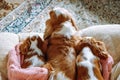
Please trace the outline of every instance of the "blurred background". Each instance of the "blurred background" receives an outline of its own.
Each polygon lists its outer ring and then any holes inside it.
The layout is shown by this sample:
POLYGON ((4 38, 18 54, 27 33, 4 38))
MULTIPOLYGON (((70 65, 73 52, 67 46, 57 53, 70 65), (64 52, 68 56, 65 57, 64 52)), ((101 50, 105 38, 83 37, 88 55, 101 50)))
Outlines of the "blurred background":
POLYGON ((120 0, 0 0, 0 32, 12 32, 16 33, 23 32, 38 32, 43 33, 45 28, 45 22, 48 18, 49 20, 49 11, 53 9, 55 7, 62 7, 68 10, 74 17, 76 21, 77 26, 81 29, 94 25, 109 24, 120 24, 120 0))

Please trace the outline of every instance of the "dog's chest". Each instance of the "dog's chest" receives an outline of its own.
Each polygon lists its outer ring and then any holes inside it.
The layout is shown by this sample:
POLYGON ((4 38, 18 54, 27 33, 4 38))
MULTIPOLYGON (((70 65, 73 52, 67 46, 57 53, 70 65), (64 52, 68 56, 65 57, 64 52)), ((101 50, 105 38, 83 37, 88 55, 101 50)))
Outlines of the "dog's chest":
POLYGON ((51 37, 53 37, 61 35, 69 39, 71 39, 71 35, 72 36, 75 34, 76 30, 75 29, 69 21, 67 21, 61 24, 61 28, 57 30, 56 28, 56 31, 53 32, 51 37))
POLYGON ((44 63, 44 57, 43 59, 44 56, 40 48, 38 48, 37 44, 38 46, 38 42, 37 39, 33 41, 31 41, 30 49, 26 55, 25 56, 24 62, 27 63, 29 63, 28 67, 34 67, 37 66, 35 67, 42 66, 44 63))
POLYGON ((35 53, 40 56, 43 56, 43 54, 40 48, 39 49, 37 45, 39 44, 37 40, 37 38, 35 41, 31 41, 30 50, 31 48, 32 52, 28 52, 28 55, 34 53, 35 53))
MULTIPOLYGON (((89 76, 89 80, 98 80, 95 75, 94 73, 94 69, 93 69, 96 65, 94 64, 94 60, 98 58, 93 55, 93 53, 91 51, 90 48, 87 47, 83 48, 82 52, 81 52, 82 56, 81 56, 81 61, 78 62, 77 64, 77 66, 79 66, 80 68, 83 68, 83 71, 80 72, 88 72, 86 73, 89 76)), ((82 75, 81 73, 79 74, 82 75)), ((85 75, 84 73, 83 75, 85 75)), ((79 69, 82 70, 82 69, 79 69)), ((82 77, 82 76, 81 76, 82 77)))

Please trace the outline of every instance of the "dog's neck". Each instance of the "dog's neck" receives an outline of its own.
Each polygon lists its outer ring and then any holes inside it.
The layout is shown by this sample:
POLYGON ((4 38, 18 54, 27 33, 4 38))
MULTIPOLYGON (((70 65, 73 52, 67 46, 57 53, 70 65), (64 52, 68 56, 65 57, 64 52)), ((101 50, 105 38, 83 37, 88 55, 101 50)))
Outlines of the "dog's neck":
POLYGON ((71 38, 76 32, 75 28, 73 27, 70 21, 66 21, 66 22, 60 24, 60 27, 57 28, 57 26, 54 32, 52 33, 51 37, 53 38, 54 37, 58 37, 59 36, 64 37, 68 39, 72 39, 71 38))
MULTIPOLYGON (((43 56, 43 54, 41 50, 37 45, 38 44, 39 44, 37 40, 37 39, 33 41, 31 41, 30 49, 33 50, 32 53, 37 53, 37 55, 42 56, 43 56)), ((29 56, 29 53, 28 54, 29 56)))
POLYGON ((78 79, 79 80, 79 79, 84 80, 89 78, 89 80, 103 80, 103 78, 101 74, 99 61, 98 57, 97 57, 94 55, 89 47, 84 47, 79 55, 78 59, 79 57, 79 61, 77 62, 77 66, 81 68, 78 68, 78 75, 80 75, 81 75, 81 77, 79 76, 78 79), (85 72, 86 72, 86 76, 85 74, 81 74, 81 73, 85 72), (90 77, 87 77, 88 76, 90 77))

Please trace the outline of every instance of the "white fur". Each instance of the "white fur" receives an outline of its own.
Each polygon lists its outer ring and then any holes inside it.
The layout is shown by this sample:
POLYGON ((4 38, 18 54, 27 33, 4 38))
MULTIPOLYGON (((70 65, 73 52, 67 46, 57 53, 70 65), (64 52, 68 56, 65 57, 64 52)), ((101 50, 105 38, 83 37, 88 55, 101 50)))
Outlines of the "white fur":
POLYGON ((67 21, 61 24, 62 25, 62 29, 59 31, 54 33, 57 34, 63 35, 63 36, 68 38, 69 40, 73 34, 74 35, 76 31, 74 27, 72 25, 70 21, 67 21))
POLYGON ((66 9, 58 7, 55 7, 53 10, 58 18, 59 15, 66 15, 64 14, 69 13, 66 9))
POLYGON ((73 48, 70 48, 70 50, 68 54, 66 55, 68 55, 67 59, 70 61, 74 60, 75 58, 75 57, 73 53, 75 52, 73 48))
POLYGON ((95 57, 89 47, 85 47, 84 49, 83 47, 82 54, 83 52, 83 57, 89 61, 92 62, 92 60, 96 58, 96 55, 95 57))
POLYGON ((72 80, 70 79, 66 76, 65 75, 63 72, 58 72, 57 74, 53 71, 48 80, 72 80), (55 78, 57 79, 54 79, 55 78))
POLYGON ((88 80, 97 80, 97 79, 94 74, 93 70, 94 64, 93 63, 93 59, 97 58, 93 55, 93 54, 89 47, 85 47, 84 49, 83 47, 82 54, 83 52, 83 57, 84 61, 77 63, 78 66, 83 66, 87 68, 88 69, 88 73, 90 77, 90 79, 88 80))
POLYGON ((41 50, 37 47, 37 43, 38 43, 36 39, 35 41, 31 41, 31 44, 30 49, 33 49, 34 50, 33 53, 36 52, 39 56, 43 56, 43 54, 41 50))
POLYGON ((31 67, 35 67, 36 66, 37 67, 43 65, 44 63, 41 59, 40 60, 36 54, 35 56, 33 56, 30 58, 25 60, 25 61, 29 61, 32 62, 32 65, 28 66, 31 67))
POLYGON ((84 37, 87 39, 92 39, 92 37, 84 37))
POLYGON ((60 72, 58 73, 56 78, 58 78, 55 80, 70 80, 68 77, 67 78, 63 72, 60 72))

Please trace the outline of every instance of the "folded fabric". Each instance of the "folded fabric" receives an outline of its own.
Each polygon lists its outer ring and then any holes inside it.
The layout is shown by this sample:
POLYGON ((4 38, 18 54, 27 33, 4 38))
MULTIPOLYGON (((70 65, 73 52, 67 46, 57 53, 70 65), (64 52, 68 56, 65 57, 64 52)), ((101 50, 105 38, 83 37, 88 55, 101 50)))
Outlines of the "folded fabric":
POLYGON ((120 80, 120 61, 112 68, 111 79, 112 80, 120 80))
POLYGON ((112 66, 114 63, 113 58, 109 55, 107 59, 100 59, 100 62, 102 66, 102 72, 104 80, 109 80, 111 71, 112 71, 112 66))
POLYGON ((8 59, 7 67, 8 71, 8 79, 11 80, 47 80, 48 76, 48 70, 45 68, 38 67, 26 68, 22 69, 24 68, 21 68, 21 65, 22 59, 19 53, 19 44, 15 46, 15 48, 10 51, 9 50, 8 59))

